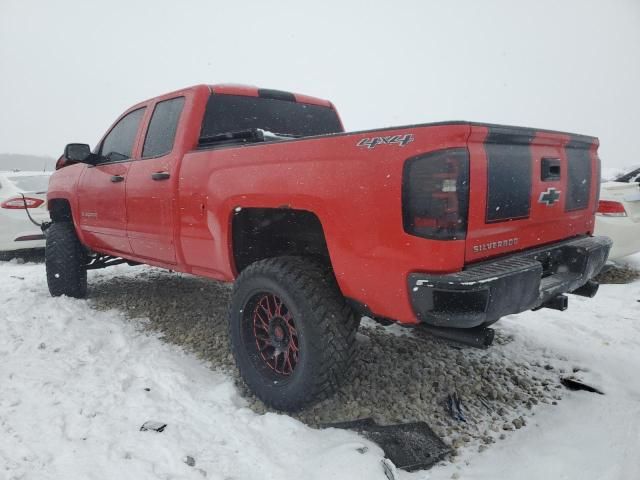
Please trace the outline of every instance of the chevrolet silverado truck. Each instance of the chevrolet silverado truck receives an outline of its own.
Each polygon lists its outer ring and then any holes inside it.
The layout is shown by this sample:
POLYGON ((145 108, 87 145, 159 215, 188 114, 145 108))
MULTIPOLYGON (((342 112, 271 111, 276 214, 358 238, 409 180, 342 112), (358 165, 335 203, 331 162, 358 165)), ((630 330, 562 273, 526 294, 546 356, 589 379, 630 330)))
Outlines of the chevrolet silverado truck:
POLYGON ((46 230, 46 272, 50 294, 84 298, 87 292, 87 271, 119 263, 144 264, 235 283, 229 309, 229 332, 232 351, 243 380, 260 399, 275 408, 292 412, 329 395, 339 386, 353 358, 356 332, 361 316, 446 332, 477 332, 506 315, 544 307, 566 309, 568 293, 593 297, 598 286, 592 279, 606 262, 611 243, 608 238, 592 236, 599 191, 598 139, 581 135, 461 121, 404 126, 346 133, 333 103, 309 96, 236 85, 199 85, 141 102, 121 114, 92 152, 87 144, 68 144, 50 181, 47 200, 52 222, 46 230))

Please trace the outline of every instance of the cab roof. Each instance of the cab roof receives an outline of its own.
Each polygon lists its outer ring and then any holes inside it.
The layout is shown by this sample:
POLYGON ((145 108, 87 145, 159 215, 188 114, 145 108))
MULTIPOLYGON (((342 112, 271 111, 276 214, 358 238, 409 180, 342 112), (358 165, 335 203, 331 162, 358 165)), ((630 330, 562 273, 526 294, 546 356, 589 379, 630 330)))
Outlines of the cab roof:
POLYGON ((219 95, 232 95, 267 98, 284 100, 327 107, 335 110, 333 104, 327 100, 302 94, 278 90, 261 88, 247 85, 228 83, 230 84, 195 85, 153 97, 140 102, 129 108, 127 112, 134 110, 152 101, 185 93, 190 90, 208 89, 211 93, 219 95))

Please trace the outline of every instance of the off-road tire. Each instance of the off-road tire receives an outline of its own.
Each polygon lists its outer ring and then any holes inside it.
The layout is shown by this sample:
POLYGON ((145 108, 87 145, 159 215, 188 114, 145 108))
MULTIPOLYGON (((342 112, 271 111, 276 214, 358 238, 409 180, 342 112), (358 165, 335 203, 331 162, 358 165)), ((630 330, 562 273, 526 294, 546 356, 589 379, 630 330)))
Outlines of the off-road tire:
POLYGON ((356 331, 360 320, 345 301, 330 270, 326 267, 311 260, 300 257, 277 257, 255 262, 246 268, 236 281, 230 303, 229 322, 229 335, 233 354, 241 376, 251 391, 268 406, 283 411, 296 411, 330 396, 338 389, 354 359, 356 331), (264 294, 276 295, 283 301, 295 322, 299 349, 295 369, 287 376, 278 373, 268 366, 258 349, 256 340, 252 340, 251 332, 255 332, 252 299, 264 294))
POLYGON ((45 261, 47 280, 49 291, 52 296, 59 296, 64 295, 76 298, 85 298, 87 291, 87 271, 85 267, 86 261, 86 253, 77 236, 72 222, 55 222, 47 229, 46 236, 45 261))

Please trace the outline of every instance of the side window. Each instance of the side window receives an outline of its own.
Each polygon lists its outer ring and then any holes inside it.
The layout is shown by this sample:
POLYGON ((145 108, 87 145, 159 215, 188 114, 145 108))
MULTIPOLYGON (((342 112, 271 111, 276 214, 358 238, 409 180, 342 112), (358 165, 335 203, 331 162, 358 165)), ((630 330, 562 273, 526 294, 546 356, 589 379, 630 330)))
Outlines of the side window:
POLYGON ((121 119, 112 129, 105 138, 100 149, 100 154, 106 159, 102 162, 125 160, 131 157, 140 122, 146 109, 144 107, 131 112, 121 119))
POLYGON ((143 148, 142 157, 145 158, 162 156, 171 152, 174 142, 178 123, 185 100, 183 96, 157 103, 150 121, 143 148))

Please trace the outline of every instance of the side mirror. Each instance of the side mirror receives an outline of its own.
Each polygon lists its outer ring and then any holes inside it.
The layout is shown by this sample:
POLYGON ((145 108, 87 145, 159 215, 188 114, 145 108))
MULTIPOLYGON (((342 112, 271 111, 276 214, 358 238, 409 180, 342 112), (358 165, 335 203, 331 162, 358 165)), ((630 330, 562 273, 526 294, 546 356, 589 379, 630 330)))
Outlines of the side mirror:
POLYGON ((72 143, 66 145, 64 152, 64 157, 68 160, 75 162, 86 163, 91 163, 90 161, 92 154, 89 145, 85 144, 76 143, 72 143))

